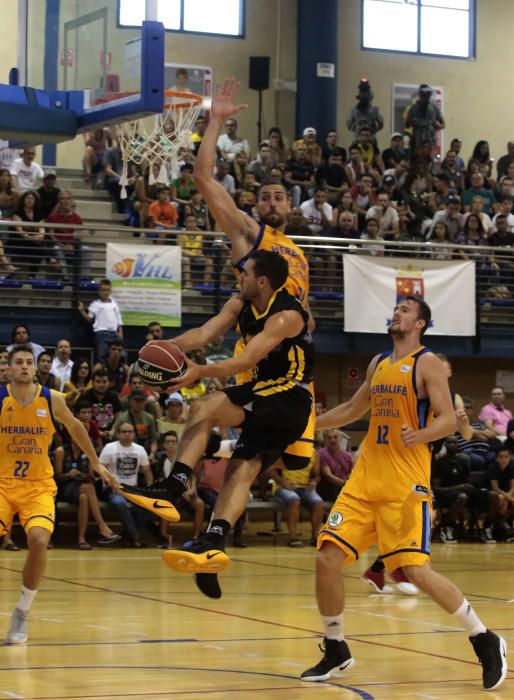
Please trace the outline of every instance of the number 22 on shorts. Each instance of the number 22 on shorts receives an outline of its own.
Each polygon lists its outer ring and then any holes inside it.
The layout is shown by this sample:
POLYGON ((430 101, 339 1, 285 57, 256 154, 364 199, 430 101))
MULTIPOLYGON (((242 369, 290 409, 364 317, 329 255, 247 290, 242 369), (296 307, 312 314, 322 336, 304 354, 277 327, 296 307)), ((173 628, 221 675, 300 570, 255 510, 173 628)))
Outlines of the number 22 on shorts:
POLYGON ((377 428, 377 444, 389 444, 388 435, 389 430, 389 426, 387 425, 378 425, 377 428))
POLYGON ((30 462, 26 461, 16 461, 15 464, 16 464, 13 476, 18 478, 22 478, 26 477, 28 470, 30 466, 30 462))

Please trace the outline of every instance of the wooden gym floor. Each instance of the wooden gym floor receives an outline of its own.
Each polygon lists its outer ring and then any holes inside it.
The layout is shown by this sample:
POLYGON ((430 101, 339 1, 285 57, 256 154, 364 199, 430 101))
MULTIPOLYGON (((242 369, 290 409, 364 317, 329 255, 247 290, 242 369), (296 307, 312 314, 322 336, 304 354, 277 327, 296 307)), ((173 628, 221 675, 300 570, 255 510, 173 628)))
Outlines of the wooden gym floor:
MULTIPOLYGON (((425 596, 373 595, 358 577, 374 556, 372 552, 348 571, 345 629, 357 665, 345 676, 323 684, 301 683, 297 675, 319 660, 320 625, 313 594, 314 548, 292 549, 253 539, 248 550, 231 549, 233 564, 222 577, 223 599, 214 602, 198 593, 191 578, 175 574, 162 564, 159 550, 95 550, 88 552, 58 548, 49 553, 48 571, 32 610, 29 645, 21 647, 0 647, 0 697, 33 700, 133 700, 263 698, 311 699, 326 698, 376 700, 403 698, 482 699, 481 674, 470 645, 451 617, 438 609, 425 596)), ((514 697, 514 545, 486 545, 460 544, 453 547, 435 544, 433 565, 460 585, 482 619, 507 639, 511 671, 502 689, 488 695, 498 700, 514 697)), ((5 630, 19 591, 21 570, 26 552, 0 552, 1 619, 5 630)))

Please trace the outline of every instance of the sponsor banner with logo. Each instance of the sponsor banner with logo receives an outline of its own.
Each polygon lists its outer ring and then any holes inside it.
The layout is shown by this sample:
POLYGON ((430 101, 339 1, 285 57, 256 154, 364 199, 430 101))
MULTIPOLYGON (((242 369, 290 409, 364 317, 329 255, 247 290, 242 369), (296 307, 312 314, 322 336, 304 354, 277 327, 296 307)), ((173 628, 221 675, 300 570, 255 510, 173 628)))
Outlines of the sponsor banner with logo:
POLYGON ((379 258, 345 253, 343 257, 344 275, 344 330, 350 332, 375 333, 385 333, 390 324, 394 307, 404 296, 411 295, 423 298, 431 308, 432 320, 427 335, 474 336, 476 331, 475 267, 474 262, 448 262, 432 260, 423 261, 404 258, 379 258))
POLYGON ((172 327, 181 327, 181 248, 177 246, 160 246, 120 244, 107 243, 106 277, 112 281, 113 295, 119 305, 124 325, 144 326, 153 320, 165 326, 172 327))

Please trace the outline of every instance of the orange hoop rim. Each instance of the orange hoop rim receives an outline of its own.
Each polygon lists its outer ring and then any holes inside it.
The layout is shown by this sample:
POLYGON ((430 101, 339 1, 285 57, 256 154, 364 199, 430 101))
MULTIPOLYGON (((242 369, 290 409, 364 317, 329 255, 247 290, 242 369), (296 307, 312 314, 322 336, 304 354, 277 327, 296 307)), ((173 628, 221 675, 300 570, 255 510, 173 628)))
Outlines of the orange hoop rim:
POLYGON ((188 101, 183 103, 171 104, 165 102, 163 107, 168 110, 172 108, 177 109, 187 109, 200 106, 204 99, 200 94, 171 90, 166 90, 164 93, 165 98, 170 98, 177 97, 188 101))

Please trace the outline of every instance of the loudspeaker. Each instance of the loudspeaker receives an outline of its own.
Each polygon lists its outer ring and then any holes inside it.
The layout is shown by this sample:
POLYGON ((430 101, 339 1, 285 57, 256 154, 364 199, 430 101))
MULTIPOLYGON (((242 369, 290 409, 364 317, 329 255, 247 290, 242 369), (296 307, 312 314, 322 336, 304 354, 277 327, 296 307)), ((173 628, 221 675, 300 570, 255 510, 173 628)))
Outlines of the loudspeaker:
POLYGON ((270 59, 268 56, 251 56, 249 59, 249 88, 253 90, 267 90, 269 87, 269 81, 270 59))

